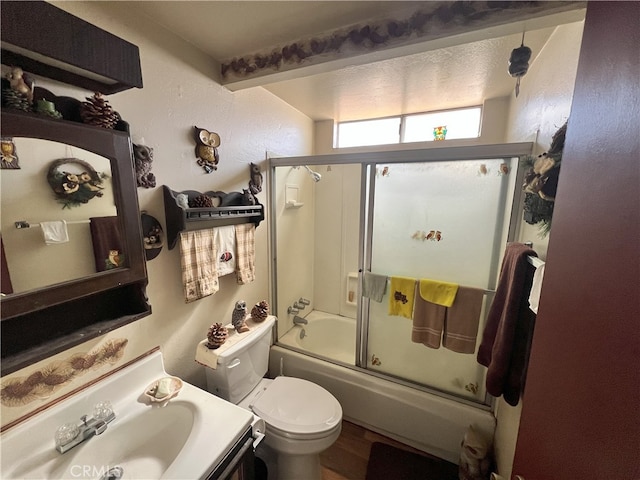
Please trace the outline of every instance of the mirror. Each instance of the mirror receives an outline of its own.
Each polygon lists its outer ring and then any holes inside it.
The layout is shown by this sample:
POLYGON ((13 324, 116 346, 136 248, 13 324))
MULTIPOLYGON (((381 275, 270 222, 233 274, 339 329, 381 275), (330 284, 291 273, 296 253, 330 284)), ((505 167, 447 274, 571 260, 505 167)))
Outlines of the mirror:
MULTIPOLYGON (((20 169, 2 169, 2 225, 3 251, 11 280, 17 284, 14 293, 2 297, 0 304, 2 324, 2 373, 5 374, 149 314, 151 310, 146 297, 147 277, 133 164, 131 143, 128 133, 62 120, 52 120, 39 115, 2 109, 1 137, 14 139, 20 169), (93 185, 101 194, 92 196, 86 203, 66 208, 55 195, 49 180, 53 161, 72 158, 83 162, 59 162, 54 165, 58 170, 78 176, 90 167, 107 175, 93 185), (124 259, 116 267, 100 271, 94 257, 93 235, 87 231, 87 223, 71 224, 75 220, 86 222, 97 217, 114 219, 119 232, 124 259), (14 222, 23 220, 33 224, 54 220, 67 220, 68 239, 84 243, 76 248, 66 244, 45 245, 42 228, 15 229, 14 222), (41 273, 40 266, 28 264, 37 251, 46 255, 36 263, 45 263, 44 270, 66 270, 58 276, 41 273), (54 257, 49 252, 66 246, 71 247, 61 265, 54 263, 54 257), (87 315, 75 316, 68 313, 80 307, 87 315), (18 251, 25 246, 29 251, 18 251), (10 196, 21 197, 15 201, 10 196), (41 281, 31 277, 43 277, 41 281)), ((71 183, 66 186, 73 190, 77 185, 71 183)))
POLYGON ((0 169, 1 213, 0 217, 2 244, 5 252, 8 280, 0 285, 4 294, 21 293, 62 282, 79 279, 110 268, 122 268, 119 228, 112 234, 113 245, 109 250, 118 252, 109 264, 109 251, 101 253, 103 241, 98 231, 100 223, 117 221, 117 209, 113 193, 113 177, 110 160, 87 150, 48 140, 20 137, 12 137, 14 155, 18 160, 19 169, 0 169), (90 178, 99 176, 99 182, 90 178))

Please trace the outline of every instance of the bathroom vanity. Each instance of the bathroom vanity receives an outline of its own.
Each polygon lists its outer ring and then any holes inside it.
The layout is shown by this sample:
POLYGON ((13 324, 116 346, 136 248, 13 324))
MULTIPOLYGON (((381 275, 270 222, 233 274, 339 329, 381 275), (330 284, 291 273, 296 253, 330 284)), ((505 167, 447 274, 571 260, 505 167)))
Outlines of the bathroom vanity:
POLYGON ((150 387, 167 376, 160 351, 155 349, 121 369, 87 388, 77 390, 53 406, 8 429, 0 439, 2 454, 0 477, 4 479, 69 478, 173 479, 178 478, 205 479, 254 479, 254 464, 252 429, 253 415, 248 411, 184 382, 175 396, 168 396, 166 400, 158 401, 149 396, 150 387), (82 426, 84 414, 91 422, 95 406, 106 401, 110 402, 115 416, 100 433, 93 435, 62 453, 56 447, 54 439, 61 427, 69 424, 82 426))

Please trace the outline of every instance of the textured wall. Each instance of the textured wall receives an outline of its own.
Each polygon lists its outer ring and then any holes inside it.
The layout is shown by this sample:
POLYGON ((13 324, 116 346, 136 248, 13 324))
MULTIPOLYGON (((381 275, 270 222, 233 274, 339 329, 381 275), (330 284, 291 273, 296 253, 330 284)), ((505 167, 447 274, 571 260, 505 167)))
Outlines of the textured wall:
MULTIPOLYGON (((165 184, 174 189, 237 191, 248 186, 250 162, 258 163, 265 169, 266 151, 272 151, 284 155, 302 155, 311 153, 313 126, 311 120, 260 87, 233 94, 213 81, 216 68, 213 61, 187 43, 159 27, 131 14, 124 4, 117 2, 57 2, 56 5, 140 47, 144 87, 109 96, 109 103, 130 123, 133 142, 144 138, 145 144, 154 148, 155 160, 152 168, 159 186, 154 189, 138 189, 140 208, 157 218, 164 227, 164 208, 161 185, 165 184), (218 171, 208 175, 196 163, 192 133, 194 125, 217 132, 221 135, 220 160, 218 171)), ((22 377, 55 361, 63 361, 74 352, 90 352, 110 338, 128 338, 128 344, 122 361, 133 358, 159 344, 163 352, 167 371, 199 386, 205 386, 204 370, 194 362, 196 344, 205 336, 208 326, 215 321, 229 322, 235 301, 243 298, 249 305, 268 297, 268 226, 265 220, 256 231, 256 282, 242 286, 237 285, 234 275, 221 277, 219 293, 190 304, 185 304, 182 293, 179 248, 169 251, 165 247, 159 256, 147 264, 149 280, 147 292, 154 313, 141 320, 18 372, 10 377, 22 377)), ((69 95, 82 100, 93 93, 50 82, 39 83, 59 95, 69 95)), ((50 399, 31 402, 27 408, 2 407, 2 424, 45 402, 50 399)), ((55 393, 64 394, 79 384, 73 382, 55 393)), ((261 203, 266 203, 266 188, 258 196, 261 203)), ((94 373, 101 374, 111 368, 106 366, 94 373)))
MULTIPOLYGON (((535 142, 534 154, 540 154, 548 149, 553 135, 569 116, 575 80, 583 26, 582 22, 557 27, 521 82, 521 89, 518 98, 512 95, 508 119, 506 141, 511 142, 530 141, 535 142)), ((521 405, 511 407, 499 398, 497 407, 496 454, 499 473, 506 478, 510 477, 520 417, 521 405)), ((545 258, 549 237, 540 238, 538 227, 520 222, 519 241, 532 241, 539 256, 545 258)))

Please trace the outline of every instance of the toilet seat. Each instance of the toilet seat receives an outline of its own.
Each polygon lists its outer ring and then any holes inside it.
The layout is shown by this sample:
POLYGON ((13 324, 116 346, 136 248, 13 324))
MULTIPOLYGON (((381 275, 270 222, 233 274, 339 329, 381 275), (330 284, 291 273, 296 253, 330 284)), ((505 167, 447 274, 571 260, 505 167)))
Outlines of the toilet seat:
POLYGON ((340 428, 342 417, 342 409, 337 399, 322 387, 306 380, 297 378, 280 376, 273 380, 269 385, 250 405, 251 410, 266 422, 268 431, 290 438, 311 439, 324 436, 336 428, 340 428))

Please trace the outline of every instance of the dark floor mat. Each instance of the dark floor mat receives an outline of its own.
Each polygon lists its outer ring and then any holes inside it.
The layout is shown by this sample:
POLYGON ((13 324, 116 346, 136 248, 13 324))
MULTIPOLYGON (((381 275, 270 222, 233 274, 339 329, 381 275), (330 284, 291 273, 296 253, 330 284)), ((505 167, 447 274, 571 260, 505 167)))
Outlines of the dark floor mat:
POLYGON ((458 466, 447 461, 428 457, 396 448, 387 444, 376 442, 372 446, 367 467, 366 480, 458 480, 458 466))

